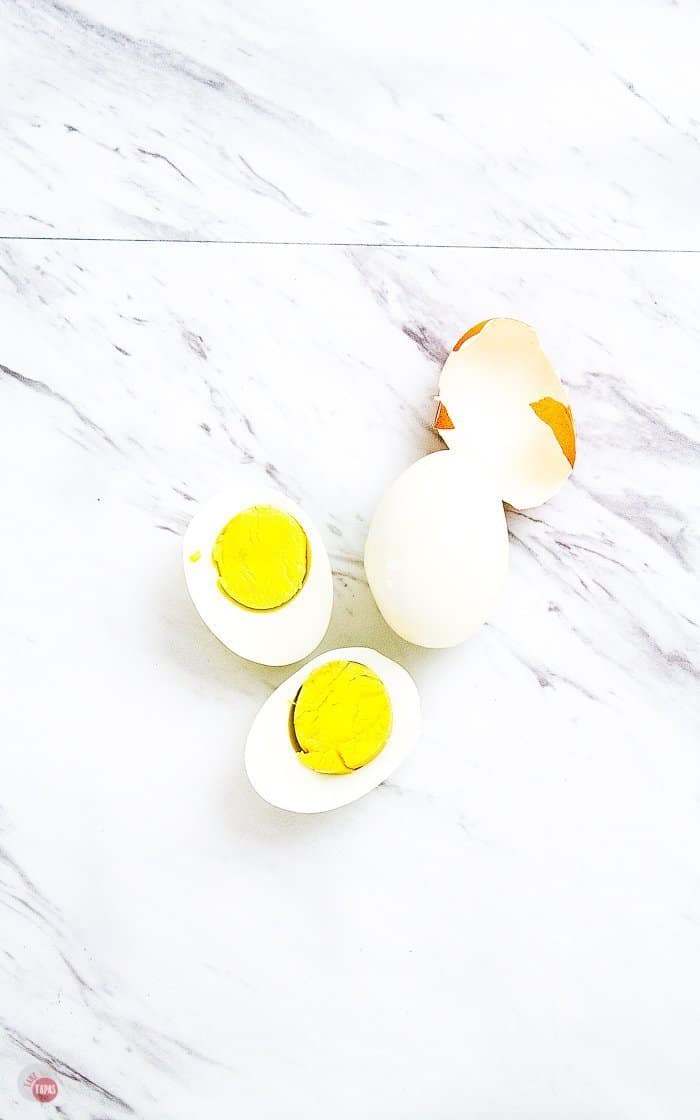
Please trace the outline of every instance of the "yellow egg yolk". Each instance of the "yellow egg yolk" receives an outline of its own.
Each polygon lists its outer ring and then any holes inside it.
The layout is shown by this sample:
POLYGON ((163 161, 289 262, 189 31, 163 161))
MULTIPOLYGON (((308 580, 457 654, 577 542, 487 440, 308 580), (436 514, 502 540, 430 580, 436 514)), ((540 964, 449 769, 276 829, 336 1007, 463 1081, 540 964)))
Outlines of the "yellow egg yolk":
POLYGON ((324 774, 344 774, 360 768, 376 758, 388 741, 392 723, 392 709, 387 690, 378 676, 366 666, 356 662, 336 660, 328 662, 312 672, 302 686, 293 704, 290 722, 291 742, 304 766, 324 774))
POLYGON ((256 610, 269 610, 286 604, 298 594, 305 580, 309 564, 309 552, 306 534, 296 519, 289 514, 270 506, 253 506, 236 515, 226 524, 217 537, 212 554, 212 559, 218 571, 220 589, 230 598, 240 605, 256 610))

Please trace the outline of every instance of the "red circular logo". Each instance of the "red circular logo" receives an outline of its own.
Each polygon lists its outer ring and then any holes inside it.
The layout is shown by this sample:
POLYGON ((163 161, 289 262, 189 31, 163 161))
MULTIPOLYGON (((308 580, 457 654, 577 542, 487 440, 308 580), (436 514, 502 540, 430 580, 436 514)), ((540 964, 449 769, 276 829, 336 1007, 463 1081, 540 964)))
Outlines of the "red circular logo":
POLYGON ((31 1088, 34 1099, 40 1102, 51 1102, 56 1098, 58 1091, 58 1087, 56 1082, 52 1077, 42 1076, 33 1081, 31 1088))

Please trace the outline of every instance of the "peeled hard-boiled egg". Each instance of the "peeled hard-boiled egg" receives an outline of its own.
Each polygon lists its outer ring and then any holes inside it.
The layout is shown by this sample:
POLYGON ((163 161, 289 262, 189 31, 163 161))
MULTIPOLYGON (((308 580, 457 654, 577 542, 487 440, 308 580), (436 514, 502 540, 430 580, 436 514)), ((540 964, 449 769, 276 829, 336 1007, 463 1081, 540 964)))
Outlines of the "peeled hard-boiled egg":
POLYGON ((503 505, 489 479, 482 477, 477 463, 468 470, 457 451, 438 451, 424 457, 406 470, 388 489, 373 516, 365 548, 365 567, 370 587, 387 624, 407 641, 426 647, 441 648, 456 645, 471 635, 486 619, 497 599, 505 579, 508 563, 508 537, 503 505))
POLYGON ((346 805, 367 793, 389 777, 413 748, 420 733, 420 707, 417 689, 411 677, 402 667, 372 649, 355 647, 335 650, 317 657, 277 688, 260 709, 249 732, 245 752, 246 772, 255 791, 273 806, 300 813, 316 813, 346 805))
POLYGON ((439 379, 439 402, 434 426, 451 449, 468 452, 471 461, 480 462, 485 473, 492 475, 498 496, 519 510, 539 505, 555 494, 574 468, 576 449, 573 419, 565 391, 531 326, 512 319, 495 318, 478 324, 460 338, 447 358, 439 379))
POLYGON ((225 646, 242 657, 266 665, 285 665, 304 658, 318 646, 329 625, 333 596, 332 576, 327 553, 317 529, 298 505, 276 490, 252 486, 232 487, 202 505, 185 532, 183 551, 186 584, 195 606, 206 625, 225 646))

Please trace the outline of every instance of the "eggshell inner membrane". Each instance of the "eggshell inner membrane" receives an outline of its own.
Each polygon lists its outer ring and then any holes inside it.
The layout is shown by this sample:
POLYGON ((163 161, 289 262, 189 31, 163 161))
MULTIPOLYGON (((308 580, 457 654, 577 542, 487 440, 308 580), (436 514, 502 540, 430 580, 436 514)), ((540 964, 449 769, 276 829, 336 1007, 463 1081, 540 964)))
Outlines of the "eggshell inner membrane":
POLYGON ((472 327, 460 337, 453 347, 453 351, 456 352, 460 350, 463 344, 476 335, 479 334, 486 325, 489 320, 483 320, 472 327))

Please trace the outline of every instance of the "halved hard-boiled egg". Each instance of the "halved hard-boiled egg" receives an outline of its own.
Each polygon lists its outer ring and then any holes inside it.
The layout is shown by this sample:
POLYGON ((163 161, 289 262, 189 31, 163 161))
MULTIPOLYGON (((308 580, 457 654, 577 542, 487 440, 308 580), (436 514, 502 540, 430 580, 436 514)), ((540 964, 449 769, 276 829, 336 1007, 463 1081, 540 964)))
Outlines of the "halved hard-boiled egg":
POLYGON ((183 554, 187 587, 198 612, 208 627, 230 650, 247 659, 266 665, 285 665, 304 658, 318 646, 329 625, 333 596, 332 575, 325 546, 315 526, 297 504, 275 489, 252 486, 232 486, 202 505, 185 532, 183 554))
POLYGON ((426 456, 408 468, 386 491, 371 522, 365 549, 365 567, 369 585, 380 610, 390 627, 403 638, 417 645, 436 648, 453 646, 466 639, 484 622, 496 603, 506 576, 508 564, 508 537, 503 505, 486 472, 485 478, 472 460, 469 470, 456 451, 438 451, 426 456))
POLYGON ((277 807, 300 813, 317 813, 345 805, 368 793, 391 775, 413 748, 420 733, 420 705, 416 686, 404 668, 372 649, 355 647, 335 650, 320 655, 281 684, 262 706, 254 721, 246 743, 245 764, 250 783, 261 797, 277 807))
POLYGON ((440 376, 438 406, 434 425, 449 448, 467 453, 470 461, 480 464, 482 470, 492 476, 497 494, 518 510, 540 505, 557 491, 572 471, 576 453, 575 429, 567 395, 532 327, 513 319, 495 318, 479 323, 460 338, 449 355, 440 376))

